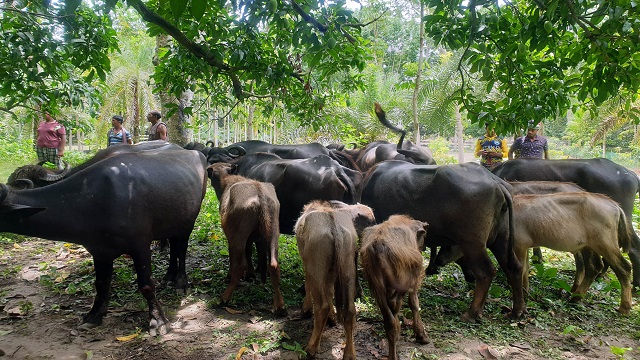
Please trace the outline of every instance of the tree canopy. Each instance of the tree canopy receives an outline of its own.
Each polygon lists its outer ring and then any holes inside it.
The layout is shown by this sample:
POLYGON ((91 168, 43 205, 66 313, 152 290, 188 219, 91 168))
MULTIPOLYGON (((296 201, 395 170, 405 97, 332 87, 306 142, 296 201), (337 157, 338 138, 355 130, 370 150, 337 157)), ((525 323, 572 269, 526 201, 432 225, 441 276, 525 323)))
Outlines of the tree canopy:
POLYGON ((575 105, 599 105, 609 98, 623 97, 626 105, 619 110, 638 120, 638 109, 632 106, 637 94, 640 77, 640 25, 639 6, 635 1, 565 0, 505 1, 472 0, 426 0, 432 12, 426 16, 426 32, 438 42, 452 49, 462 49, 464 53, 459 69, 464 81, 459 96, 472 118, 500 122, 506 127, 516 126, 530 119, 552 118, 575 105), (502 95, 493 99, 479 98, 470 86, 470 78, 485 81, 487 91, 497 91, 502 95))
POLYGON ((4 45, 1 56, 15 61, 0 68, 0 76, 9 80, 1 83, 2 109, 9 110, 29 99, 29 94, 38 93, 40 102, 73 104, 79 91, 71 85, 84 82, 88 85, 96 74, 104 81, 104 73, 110 70, 107 54, 117 49, 109 13, 115 6, 129 6, 135 9, 148 24, 148 33, 152 36, 165 33, 173 38, 176 44, 163 49, 156 62, 155 82, 176 96, 186 89, 201 89, 219 103, 227 103, 230 96, 238 102, 250 97, 264 100, 267 108, 282 104, 292 113, 311 117, 323 108, 326 100, 335 94, 354 89, 358 84, 358 77, 336 75, 364 68, 367 57, 360 31, 363 26, 341 0, 321 2, 288 0, 226 1, 212 2, 204 0, 153 0, 144 2, 140 0, 93 2, 89 5, 77 0, 68 0, 63 4, 42 0, 4 5, 0 9, 3 29, 1 41, 4 45), (14 66, 23 58, 30 59, 27 65, 14 66))
MULTIPOLYGON (((343 0, 223 0, 109 0, 85 2, 78 0, 17 0, 1 3, 0 64, 0 111, 11 112, 18 107, 55 107, 83 105, 95 111, 96 89, 111 69, 109 54, 119 50, 111 14, 115 7, 131 7, 146 21, 148 35, 169 34, 175 41, 158 53, 154 75, 155 86, 177 96, 186 89, 196 89, 211 98, 211 102, 230 107, 248 98, 257 99, 266 111, 280 106, 306 123, 315 123, 316 117, 334 97, 346 94, 363 85, 361 72, 376 49, 371 47, 362 30, 385 12, 379 2, 360 14, 367 17, 365 21, 358 19, 343 0)), ((426 33, 435 43, 460 52, 458 98, 474 122, 497 122, 503 130, 517 128, 531 119, 553 118, 575 106, 598 105, 615 96, 623 99, 619 112, 637 120, 636 101, 640 70, 640 20, 637 3, 626 0, 607 1, 589 0, 541 0, 508 2, 480 0, 425 0, 427 5, 426 33)), ((416 60, 398 56, 390 59, 394 68, 403 61, 416 60)))

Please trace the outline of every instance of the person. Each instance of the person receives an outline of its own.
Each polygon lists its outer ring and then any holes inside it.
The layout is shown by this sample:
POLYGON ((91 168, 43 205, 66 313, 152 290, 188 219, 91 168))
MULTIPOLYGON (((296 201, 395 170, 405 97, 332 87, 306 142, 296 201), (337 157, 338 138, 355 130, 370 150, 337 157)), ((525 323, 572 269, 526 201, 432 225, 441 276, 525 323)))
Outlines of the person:
POLYGON ((64 156, 64 152, 66 144, 66 132, 65 127, 54 119, 49 112, 45 112, 45 121, 40 123, 37 130, 36 151, 39 161, 52 163, 59 169, 63 168, 62 162, 60 158, 64 156))
POLYGON ((549 159, 548 150, 548 144, 547 139, 543 136, 536 134, 541 125, 536 124, 534 120, 529 120, 528 125, 527 134, 516 139, 510 148, 508 154, 509 159, 514 159, 514 153, 519 154, 517 157, 522 158, 540 158, 549 159))
POLYGON ((167 140, 167 128, 165 123, 160 121, 162 116, 160 112, 155 110, 149 112, 147 116, 147 120, 151 123, 151 125, 148 130, 148 141, 157 140, 167 140))
POLYGON ((121 115, 114 115, 111 120, 113 127, 107 132, 108 142, 107 146, 117 145, 125 143, 129 144, 133 144, 130 132, 122 126, 124 120, 121 115))
POLYGON ((480 158, 480 163, 489 170, 491 170, 503 161, 503 158, 507 157, 508 150, 506 142, 503 138, 497 136, 495 130, 491 127, 489 123, 485 123, 486 132, 483 136, 477 139, 475 150, 475 156, 480 158))

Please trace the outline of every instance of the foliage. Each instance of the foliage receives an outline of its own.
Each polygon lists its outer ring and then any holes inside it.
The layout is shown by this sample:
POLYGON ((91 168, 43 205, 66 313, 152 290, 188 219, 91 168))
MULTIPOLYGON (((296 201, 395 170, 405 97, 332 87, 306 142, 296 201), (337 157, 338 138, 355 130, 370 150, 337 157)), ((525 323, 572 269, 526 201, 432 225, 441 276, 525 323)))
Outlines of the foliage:
POLYGON ((340 1, 298 3, 294 1, 263 0, 248 2, 223 1, 210 3, 194 0, 186 10, 187 2, 177 1, 144 3, 139 0, 128 0, 127 4, 133 7, 150 26, 149 33, 154 36, 165 33, 177 40, 175 44, 163 49, 159 55, 154 79, 176 97, 185 89, 199 90, 209 95, 216 104, 230 104, 229 92, 239 101, 252 97, 268 99, 267 110, 282 102, 288 112, 299 115, 299 119, 307 124, 317 121, 316 115, 336 91, 353 90, 359 83, 351 76, 335 77, 354 69, 362 69, 365 64, 365 43, 359 33, 362 25, 340 1))
POLYGON ((580 104, 591 101, 596 105, 620 94, 629 99, 622 110, 637 120, 639 111, 630 104, 636 97, 639 84, 635 79, 640 75, 640 69, 636 65, 639 44, 636 39, 640 26, 638 9, 634 2, 622 1, 565 1, 553 0, 541 2, 527 1, 500 3, 488 1, 430 0, 431 14, 426 16, 426 31, 440 43, 452 49, 462 49, 464 53, 459 69, 464 76, 460 96, 474 121, 498 121, 506 128, 516 129, 532 119, 554 118, 558 112, 563 115, 573 105, 570 98, 575 97, 580 104), (496 89, 502 95, 496 101, 476 97, 468 85, 471 78, 486 81, 486 89, 496 89))
POLYGON ((85 105, 91 110, 95 110, 97 95, 93 80, 103 79, 110 68, 108 54, 117 47, 115 33, 111 27, 111 19, 97 6, 93 8, 83 5, 70 10, 62 2, 39 1, 25 1, 3 2, 0 6, 0 17, 2 25, 0 36, 0 58, 4 60, 0 66, 0 111, 11 112, 17 107, 24 107, 34 109, 46 108, 53 113, 57 113, 57 109, 63 106, 78 106, 85 105))
POLYGON ((431 141, 428 146, 433 153, 433 157, 437 164, 441 165, 457 163, 457 159, 453 156, 448 155, 449 151, 449 142, 445 138, 441 137, 437 137, 437 138, 431 141))

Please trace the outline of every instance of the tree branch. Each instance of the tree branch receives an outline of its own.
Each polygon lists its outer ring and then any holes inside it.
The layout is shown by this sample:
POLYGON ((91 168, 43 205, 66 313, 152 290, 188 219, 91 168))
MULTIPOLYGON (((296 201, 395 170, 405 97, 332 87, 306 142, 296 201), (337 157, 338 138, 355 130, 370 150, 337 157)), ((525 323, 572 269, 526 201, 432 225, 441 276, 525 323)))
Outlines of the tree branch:
POLYGON ((323 33, 324 33, 328 30, 327 26, 322 24, 317 20, 312 17, 308 14, 297 4, 295 0, 289 0, 294 10, 307 22, 311 24, 317 28, 317 29, 323 33))
POLYGON ((146 7, 141 0, 127 0, 127 3, 137 11, 145 21, 157 25, 194 55, 204 60, 210 65, 217 68, 231 79, 233 86, 234 96, 240 100, 244 98, 244 93, 242 85, 236 73, 234 73, 229 65, 215 58, 215 56, 211 51, 187 38, 179 29, 157 14, 146 7))

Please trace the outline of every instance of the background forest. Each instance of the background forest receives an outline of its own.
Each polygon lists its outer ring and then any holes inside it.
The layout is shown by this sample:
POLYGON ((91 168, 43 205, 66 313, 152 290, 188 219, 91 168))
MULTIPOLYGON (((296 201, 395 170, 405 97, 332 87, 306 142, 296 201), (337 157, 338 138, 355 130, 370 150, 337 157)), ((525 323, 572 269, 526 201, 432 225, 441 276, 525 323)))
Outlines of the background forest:
MULTIPOLYGON (((552 113, 542 107, 549 101, 532 98, 521 111, 514 107, 507 119, 499 113, 476 111, 474 100, 501 112, 499 104, 508 95, 495 82, 501 79, 495 68, 478 65, 478 58, 468 54, 473 48, 461 49, 446 44, 448 36, 430 28, 438 18, 437 9, 412 1, 371 1, 360 3, 326 3, 325 8, 333 17, 323 13, 324 19, 351 24, 358 32, 345 38, 329 32, 312 31, 293 35, 313 45, 306 52, 329 52, 330 59, 287 48, 287 63, 298 67, 303 89, 294 99, 273 95, 273 88, 285 93, 292 85, 270 82, 264 94, 258 77, 243 79, 244 95, 239 96, 222 79, 218 90, 210 79, 197 79, 187 67, 196 65, 153 25, 142 19, 134 1, 127 6, 117 3, 108 14, 95 10, 112 2, 107 2, 92 9, 82 4, 75 13, 88 16, 69 26, 76 26, 75 35, 90 45, 81 27, 104 27, 102 47, 111 50, 98 55, 85 53, 86 59, 103 65, 79 66, 77 47, 59 53, 61 65, 51 65, 51 70, 65 69, 66 75, 49 73, 44 59, 53 55, 44 50, 42 60, 35 55, 39 48, 60 40, 55 32, 50 37, 23 43, 15 41, 28 33, 20 25, 25 7, 19 2, 3 2, 0 9, 3 20, 2 40, 15 42, 6 49, 7 60, 17 55, 37 62, 38 74, 25 63, 22 69, 3 69, 0 74, 19 76, 14 84, 5 80, 0 97, 0 149, 11 166, 32 162, 36 158, 32 149, 34 130, 41 119, 40 106, 50 107, 72 135, 70 140, 71 150, 95 150, 106 147, 106 136, 112 114, 122 114, 136 142, 144 140, 146 127, 145 114, 151 109, 161 109, 170 126, 171 140, 182 145, 190 141, 214 141, 218 146, 247 139, 260 139, 275 143, 333 142, 362 144, 381 138, 396 139, 374 119, 373 101, 381 102, 391 121, 409 130, 413 140, 431 144, 440 163, 475 160, 468 153, 476 137, 482 134, 484 121, 495 123, 501 135, 510 140, 530 117, 544 122, 542 134, 552 139, 552 158, 605 156, 628 167, 638 167, 639 138, 635 114, 636 99, 633 93, 622 91, 594 102, 593 93, 583 94, 586 84, 568 100, 570 106, 557 104, 552 113), (467 157, 455 154, 466 139, 467 157), (353 47, 349 48, 350 36, 356 36, 353 47), (424 28, 434 33, 425 37, 424 28), (175 83, 181 76, 187 83, 175 83)), ((282 57, 277 49, 265 49, 270 36, 250 42, 243 39, 249 33, 228 31, 217 41, 227 47, 228 63, 250 61, 250 52, 273 52, 282 57)), ((233 6, 240 19, 256 23, 257 28, 275 39, 284 36, 268 18, 251 13, 252 6, 258 8, 260 4, 241 3, 233 6)), ((544 84, 568 93, 572 74, 550 80, 544 84)), ((485 26, 489 26, 496 6, 483 10, 478 3, 478 15, 486 15, 485 26)), ((51 13, 66 14, 68 4, 55 2, 48 8, 51 13)), ((262 3, 266 10, 273 6, 283 14, 286 3, 262 3)), ((495 49, 492 57, 504 56, 505 49, 495 49)), ((202 1, 192 1, 182 17, 202 1)), ((477 48, 491 52, 480 40, 477 48)), ((521 69, 527 62, 515 57, 521 69)), ((277 71, 275 62, 266 73, 277 71)), ((531 58, 537 56, 535 51, 527 49, 531 58)), ((487 33, 478 28, 479 37, 487 33)), ((533 77, 545 76, 542 70, 533 77)), ((579 73, 575 66, 570 72, 579 73)))

